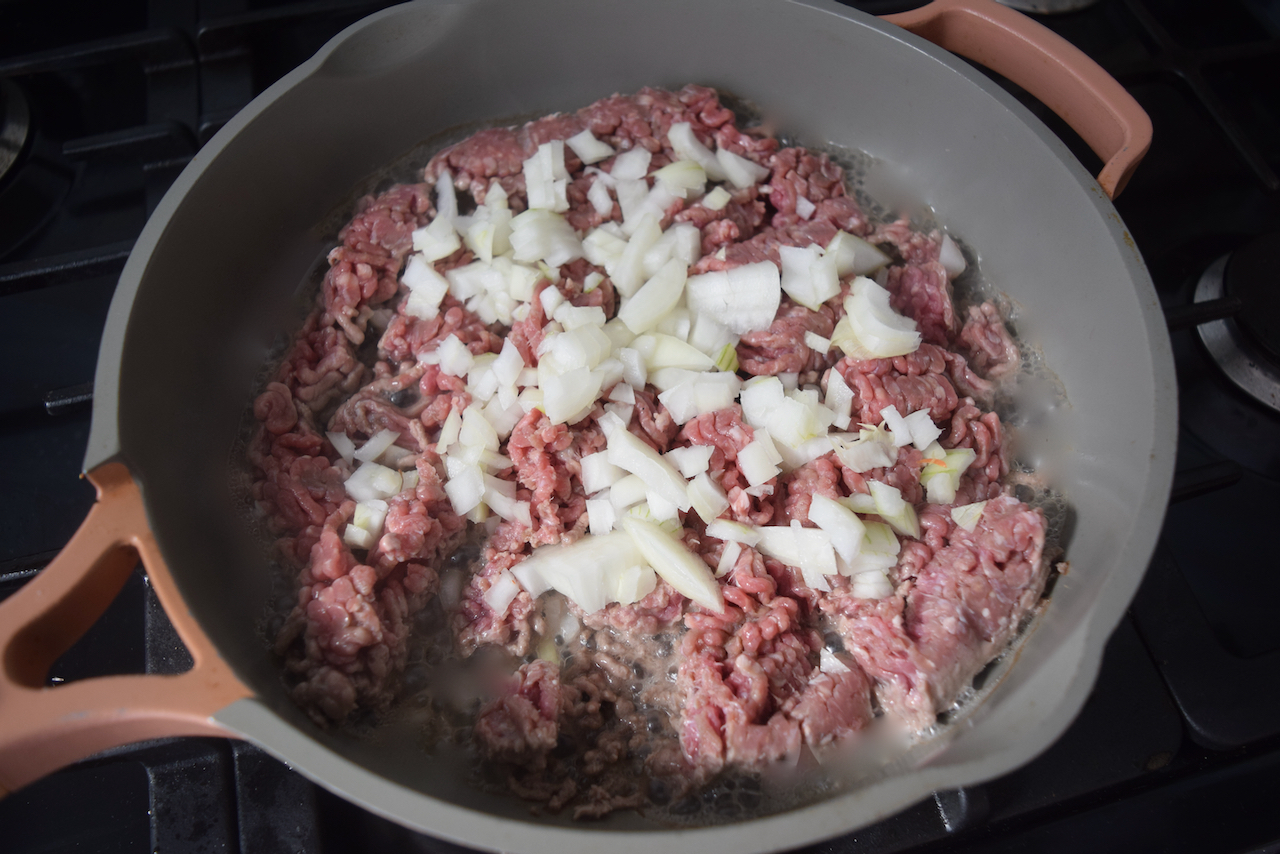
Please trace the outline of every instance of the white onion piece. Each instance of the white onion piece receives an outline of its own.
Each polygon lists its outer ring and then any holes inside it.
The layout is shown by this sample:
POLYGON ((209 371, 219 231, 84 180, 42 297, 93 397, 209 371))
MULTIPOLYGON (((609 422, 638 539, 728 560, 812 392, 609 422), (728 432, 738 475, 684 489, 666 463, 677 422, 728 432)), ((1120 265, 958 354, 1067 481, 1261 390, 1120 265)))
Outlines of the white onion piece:
POLYGON ((572 226, 557 213, 545 210, 529 209, 512 219, 512 233, 510 237, 515 261, 525 263, 543 261, 552 268, 556 268, 583 255, 582 244, 572 226))
POLYGON ((626 240, 617 236, 602 228, 596 228, 587 234, 582 243, 584 256, 590 263, 603 268, 612 275, 628 244, 626 240))
POLYGON ((607 497, 602 499, 589 499, 585 502, 591 536, 597 536, 606 534, 613 530, 616 520, 616 512, 611 502, 607 497))
POLYGON ((615 600, 624 605, 634 604, 649 595, 656 588, 657 576, 652 567, 640 565, 628 567, 620 573, 616 585, 615 600))
POLYGON ((376 537, 380 535, 389 507, 385 500, 377 499, 366 500, 356 504, 350 523, 367 531, 376 537))
POLYGON ((335 432, 327 432, 326 436, 339 454, 341 458, 350 463, 354 459, 355 447, 354 442, 345 433, 335 432))
POLYGON ((639 352, 643 356, 647 371, 657 371, 663 368, 673 367, 696 371, 706 371, 716 366, 714 361, 707 355, 685 342, 671 336, 658 333, 647 333, 636 338, 631 344, 631 348, 639 352))
POLYGON ((610 216, 614 203, 608 189, 602 181, 597 180, 592 182, 587 193, 587 198, 595 211, 602 216, 610 216))
POLYGON ((695 161, 703 168, 708 179, 715 181, 725 180, 724 171, 716 156, 699 141, 693 132, 690 122, 673 123, 668 131, 668 140, 677 158, 695 161))
POLYGON ((649 512, 648 518, 659 523, 672 523, 678 527, 680 522, 679 515, 679 508, 673 503, 668 501, 654 491, 650 490, 646 492, 646 502, 649 512))
POLYGON ((615 355, 623 365, 623 380, 635 388, 643 388, 646 382, 648 370, 642 355, 633 348, 623 347, 615 351, 615 355))
POLYGON ((764 180, 770 173, 769 169, 732 152, 725 149, 719 149, 716 153, 716 159, 726 179, 738 189, 745 189, 764 180))
POLYGON ((631 236, 641 223, 645 215, 654 215, 657 219, 661 219, 660 213, 656 214, 648 210, 649 188, 645 180, 620 180, 614 182, 613 187, 623 219, 621 227, 624 236, 631 236))
POLYGON ((975 530, 982 516, 987 502, 983 501, 951 508, 950 513, 956 524, 965 530, 971 532, 975 530))
POLYGON ((720 578, 726 575, 733 569, 742 553, 743 548, 740 542, 733 541, 727 541, 724 547, 715 572, 715 577, 720 578))
POLYGON ((935 425, 928 410, 921 409, 907 414, 903 420, 910 432, 912 442, 919 450, 924 451, 939 438, 942 432, 941 428, 935 425))
POLYGON ((414 251, 420 253, 424 261, 430 262, 446 258, 461 248, 462 243, 451 218, 439 214, 425 227, 415 230, 412 234, 414 251))
POLYGON ((775 558, 787 565, 800 569, 805 584, 815 590, 830 590, 824 576, 838 574, 830 535, 821 529, 803 528, 797 524, 792 526, 770 526, 757 528, 762 538, 756 547, 761 553, 775 558))
POLYGON ((900 490, 875 480, 869 480, 868 486, 875 503, 877 513, 897 530, 906 535, 915 538, 920 537, 920 528, 914 508, 902 498, 900 490))
POLYGON ((400 434, 387 429, 383 429, 370 438, 361 448, 354 453, 354 458, 362 462, 370 462, 375 460, 383 454, 399 438, 400 434))
POLYGON ((796 199, 795 209, 798 216, 802 219, 809 220, 816 211, 816 206, 811 200, 799 194, 796 199))
POLYGON ((781 473, 781 469, 771 461, 769 451, 758 437, 738 452, 737 462, 739 469, 752 487, 759 486, 768 482, 781 473))
MULTIPOLYGON (((884 358, 908 354, 917 350, 922 340, 914 320, 898 314, 889 305, 889 292, 866 277, 858 277, 853 282, 850 293, 845 302, 847 330, 852 335, 855 352, 850 352, 843 342, 839 344, 848 354, 857 358, 867 358, 857 352, 858 346, 874 358, 884 358)), ((833 342, 838 337, 833 334, 833 342)))
POLYGON ((569 546, 549 545, 540 547, 527 559, 514 567, 512 571, 523 581, 527 575, 536 585, 539 576, 547 586, 552 587, 572 600, 581 608, 589 613, 603 609, 612 598, 607 582, 607 567, 626 567, 643 564, 644 556, 628 534, 616 531, 602 536, 584 537, 569 546))
POLYGON ((719 271, 689 277, 686 286, 686 297, 689 308, 696 313, 708 315, 739 335, 755 330, 768 328, 777 312, 781 296, 781 282, 778 267, 768 260, 736 267, 727 271, 719 271))
POLYGON ((585 416, 584 409, 589 411, 600 391, 601 378, 583 366, 549 378, 540 385, 543 396, 542 408, 551 424, 574 423, 585 416))
POLYGON ((684 199, 692 195, 701 195, 706 182, 706 172, 697 162, 690 160, 676 160, 656 171, 653 176, 655 180, 664 184, 668 191, 680 198, 684 199))
POLYGON ((609 500, 616 510, 621 512, 645 500, 648 489, 643 479, 636 475, 628 475, 614 483, 609 489, 609 500))
POLYGON ((833 547, 844 561, 853 560, 861 551, 865 534, 865 526, 861 519, 841 503, 819 494, 813 494, 809 509, 809 519, 830 535, 833 547))
POLYGON ((387 499, 399 494, 403 487, 403 479, 400 472, 372 462, 365 462, 345 481, 344 486, 347 493, 358 502, 376 499, 387 499))
POLYGON ((531 210, 541 209, 549 211, 563 212, 570 209, 566 192, 568 174, 564 164, 564 142, 557 140, 541 144, 533 156, 523 162, 522 166, 526 184, 528 207, 531 210))
POLYGON ((702 200, 702 204, 709 209, 717 211, 722 210, 732 198, 729 192, 722 187, 717 186, 707 193, 702 200))
POLYGON ((841 430, 847 429, 851 425, 852 409, 854 393, 838 370, 833 369, 828 373, 826 393, 824 397, 824 405, 836 415, 832 425, 841 430))
POLYGON ((482 598, 499 618, 505 615, 511 603, 522 589, 510 571, 503 570, 486 591, 482 594, 482 598))
POLYGON ((588 128, 581 132, 566 139, 565 142, 585 165, 593 164, 608 158, 613 155, 614 149, 608 144, 597 139, 588 128))
POLYGON ((607 451, 601 451, 581 457, 580 461, 583 490, 586 495, 592 495, 611 486, 618 481, 627 476, 625 471, 609 462, 607 451))
POLYGON ((759 543, 761 536, 757 528, 730 520, 718 519, 709 523, 706 528, 707 535, 718 539, 740 543, 744 545, 753 547, 759 543))
POLYGON ((664 531, 655 524, 628 515, 623 521, 623 526, 650 566, 678 592, 705 608, 717 613, 725 612, 722 592, 711 571, 703 560, 691 552, 680 540, 664 531))
POLYGON ((781 288, 796 302, 816 312, 826 301, 839 294, 840 287, 834 258, 825 257, 817 244, 802 248, 786 246, 778 248, 782 265, 781 276, 781 288))
POLYGON ((621 153, 617 155, 609 172, 617 180, 632 180, 643 179, 647 174, 652 155, 648 150, 642 147, 637 147, 621 153))
POLYGON ((608 461, 640 477, 650 489, 682 510, 688 510, 690 506, 685 480, 674 468, 646 443, 623 428, 608 435, 607 444, 608 461))
POLYGON ((710 523, 716 519, 730 507, 726 494, 720 485, 711 480, 707 473, 703 472, 695 476, 690 482, 687 490, 692 507, 705 522, 710 523))
POLYGON ((700 474, 708 471, 711 457, 714 451, 714 445, 695 445, 681 448, 673 448, 664 455, 686 478, 693 478, 700 474))
POLYGON ((406 307, 407 312, 424 319, 432 319, 437 315, 440 303, 449 289, 449 282, 435 270, 431 263, 422 255, 415 254, 410 256, 401 280, 411 292, 406 307))
POLYGON ((803 339, 806 346, 815 351, 824 354, 830 350, 831 346, 831 339, 820 336, 811 331, 806 331, 803 339))
POLYGON ((464 465, 455 473, 451 473, 444 487, 455 512, 461 516, 473 511, 481 502, 485 491, 485 486, 482 469, 477 465, 464 465))
POLYGON ((844 231, 839 231, 826 246, 826 253, 835 259, 838 275, 842 278, 852 275, 864 276, 887 265, 891 259, 887 255, 871 244, 861 238, 844 231))
POLYGON ((667 262, 629 298, 624 301, 617 315, 631 331, 640 334, 652 329, 662 317, 674 308, 682 296, 687 276, 687 266, 683 261, 673 258, 667 262))
POLYGON ((369 531, 353 524, 349 524, 344 528, 343 538, 343 542, 354 548, 361 549, 369 549, 373 547, 377 541, 377 536, 369 531))
POLYGON ((900 448, 912 443, 913 439, 911 428, 904 417, 899 413, 894 405, 883 407, 880 413, 880 417, 892 435, 894 445, 900 448))
POLYGON ((462 413, 462 421, 460 426, 457 440, 460 445, 490 451, 495 453, 499 450, 500 442, 496 431, 491 423, 485 418, 481 409, 474 404, 466 407, 462 413))
MULTIPOLYGON (((942 464, 930 462, 921 471, 921 482, 926 486, 926 496, 929 502, 939 504, 949 504, 954 502, 962 475, 976 458, 976 453, 970 448, 961 448, 950 451, 945 451, 942 464)), ((942 446, 934 446, 928 456, 933 459, 937 459, 934 455, 942 446)))
POLYGON ((859 575, 851 587, 851 594, 857 598, 870 599, 880 599, 890 596, 893 592, 893 586, 883 574, 870 574, 870 581, 863 581, 864 575, 859 575))
POLYGON ((451 173, 447 169, 443 169, 437 179, 435 184, 437 216, 450 220, 458 216, 458 207, 456 198, 455 187, 451 173))
POLYGON ((939 261, 945 270, 949 279, 954 279, 964 272, 967 266, 963 253, 955 242, 948 235, 944 235, 941 243, 939 261))
POLYGON ((645 255, 658 241, 662 235, 657 217, 646 213, 639 221, 625 249, 611 272, 612 281, 621 296, 628 297, 635 293, 644 282, 643 261, 645 255))

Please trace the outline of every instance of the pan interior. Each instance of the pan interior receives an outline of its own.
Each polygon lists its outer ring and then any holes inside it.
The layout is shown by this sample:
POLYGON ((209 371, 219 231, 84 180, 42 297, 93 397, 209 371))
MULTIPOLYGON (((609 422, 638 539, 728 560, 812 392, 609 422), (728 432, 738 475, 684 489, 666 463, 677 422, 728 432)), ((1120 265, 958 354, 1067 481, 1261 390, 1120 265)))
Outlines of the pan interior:
MULTIPOLYGON (((1020 336, 1038 349, 1064 385, 1069 404, 1053 410, 1043 444, 1072 507, 1071 574, 1060 581, 1048 613, 998 690, 972 715, 963 734, 932 763, 998 774, 991 756, 1030 758, 1067 724, 1051 711, 1069 698, 1078 705, 1093 675, 1079 688, 1080 657, 1065 659, 1112 590, 1131 591, 1146 564, 1134 566, 1132 536, 1157 524, 1163 497, 1149 494, 1172 445, 1155 415, 1172 400, 1158 330, 1149 324, 1154 297, 1137 253, 1125 245, 1113 208, 1066 150, 1009 98, 916 41, 842 7, 753 0, 733 4, 662 0, 638 7, 586 2, 403 6, 357 28, 258 99, 205 149, 175 186, 167 221, 151 224, 136 251, 148 252, 124 338, 117 399, 120 450, 141 483, 156 535, 191 610, 224 657, 264 704, 313 739, 396 783, 461 806, 528 819, 524 803, 479 794, 442 769, 466 765, 441 753, 430 759, 391 744, 320 731, 289 700, 259 624, 272 594, 270 571, 235 496, 230 473, 234 442, 264 365, 289 340, 299 321, 299 294, 358 190, 371 188, 387 165, 428 140, 496 119, 575 109, 614 92, 698 82, 756 102, 799 140, 865 152, 884 166, 878 175, 935 212, 939 221, 977 254, 990 285, 1017 303, 1020 336)), ((1123 606, 1111 607, 1087 646, 1096 654, 1123 606)), ((843 804, 852 827, 865 806, 843 804)), ((639 818, 615 816, 607 826, 636 826, 639 818)))

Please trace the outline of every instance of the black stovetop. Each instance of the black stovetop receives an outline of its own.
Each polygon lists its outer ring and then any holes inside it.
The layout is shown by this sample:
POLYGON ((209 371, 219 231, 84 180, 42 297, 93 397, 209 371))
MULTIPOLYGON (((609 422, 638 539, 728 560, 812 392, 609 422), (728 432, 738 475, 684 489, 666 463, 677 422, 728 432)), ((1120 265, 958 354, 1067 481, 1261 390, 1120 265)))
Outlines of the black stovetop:
MULTIPOLYGON (((1280 853, 1280 581, 1269 540, 1279 504, 1280 417, 1243 398, 1210 363, 1186 311, 1201 273, 1217 259, 1260 235, 1280 236, 1280 5, 1259 0, 1103 0, 1084 11, 1040 20, 1083 49, 1120 80, 1150 114, 1155 128, 1154 146, 1116 207, 1146 260, 1172 327, 1182 410, 1175 493, 1160 544, 1141 590, 1108 646, 1098 683, 1080 716, 1059 742, 1026 767, 983 785, 942 793, 890 819, 807 852, 1155 851, 1280 853)), ((64 545, 93 501, 92 489, 78 478, 89 426, 88 399, 104 316, 129 248, 166 188, 199 147, 244 104, 347 25, 389 3, 240 0, 133 0, 127 3, 5 4, 0 10, 0 116, 25 111, 29 131, 12 169, 0 177, 0 365, 0 598, 19 588, 64 545)), ((171 739, 123 748, 64 769, 0 801, 0 849, 15 852, 463 851, 391 824, 315 786, 250 745, 219 739, 171 739)), ((50 683, 109 673, 166 672, 180 666, 172 631, 139 570, 98 624, 52 668, 50 683)), ((1093 171, 1100 162, 1063 123, 1008 84, 1093 171)), ((880 14, 915 4, 875 0, 850 4, 880 14)))

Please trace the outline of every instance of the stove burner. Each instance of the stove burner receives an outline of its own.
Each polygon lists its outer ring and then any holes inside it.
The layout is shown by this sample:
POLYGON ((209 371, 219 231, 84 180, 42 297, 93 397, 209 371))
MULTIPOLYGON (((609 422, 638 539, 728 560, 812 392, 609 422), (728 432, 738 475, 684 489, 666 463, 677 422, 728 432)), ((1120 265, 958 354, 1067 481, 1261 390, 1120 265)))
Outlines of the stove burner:
POLYGON ((1202 275, 1195 292, 1196 303, 1232 296, 1242 300, 1243 308, 1232 317, 1203 324, 1198 327, 1199 334, 1214 361, 1234 384, 1249 395, 1274 411, 1280 412, 1280 288, 1276 280, 1280 262, 1280 231, 1261 235, 1229 255, 1217 259, 1202 275))
POLYGON ((16 162, 27 138, 29 127, 29 113, 25 99, 20 89, 8 79, 0 79, 0 180, 16 162))

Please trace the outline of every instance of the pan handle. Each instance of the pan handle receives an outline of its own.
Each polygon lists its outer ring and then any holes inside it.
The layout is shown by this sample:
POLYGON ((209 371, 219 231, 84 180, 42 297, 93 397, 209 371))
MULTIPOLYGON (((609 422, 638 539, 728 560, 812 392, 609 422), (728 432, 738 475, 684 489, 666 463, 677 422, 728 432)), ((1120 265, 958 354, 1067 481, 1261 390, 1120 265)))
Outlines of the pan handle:
POLYGON ((198 735, 230 735, 210 718, 215 711, 253 693, 237 680, 199 628, 180 597, 148 525, 139 489, 121 463, 107 463, 86 474, 98 491, 98 500, 72 539, 49 565, 0 606, 0 796, 63 766, 111 747, 156 737, 198 735), (140 559, 163 607, 194 659, 192 670, 176 675, 124 675, 91 678, 51 687, 46 684, 48 670, 107 609, 140 559))
POLYGON ((922 7, 911 11, 883 16, 883 20, 901 27, 949 51, 984 65, 1020 85, 1066 121, 1105 163, 1096 180, 1110 199, 1119 195, 1150 146, 1153 125, 1144 110, 1118 82, 1075 46, 1026 16, 990 0, 935 0, 922 7))

